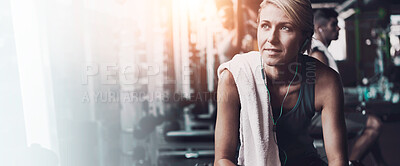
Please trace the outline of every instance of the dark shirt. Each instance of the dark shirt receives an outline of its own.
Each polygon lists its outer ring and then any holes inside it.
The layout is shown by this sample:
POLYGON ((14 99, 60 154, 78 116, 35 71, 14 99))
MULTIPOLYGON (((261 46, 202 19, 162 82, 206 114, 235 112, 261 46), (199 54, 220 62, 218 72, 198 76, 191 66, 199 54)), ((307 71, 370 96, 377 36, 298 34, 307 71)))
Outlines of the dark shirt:
MULTIPOLYGON (((321 160, 319 155, 313 144, 313 138, 310 137, 308 130, 315 112, 315 103, 314 105, 315 94, 314 96, 316 64, 315 59, 303 55, 301 59, 301 85, 298 99, 296 105, 288 112, 281 117, 278 122, 276 128, 278 145, 280 153, 280 159, 283 165, 286 158, 286 166, 295 165, 314 165, 322 165, 326 164, 321 160)), ((280 110, 275 110, 272 112, 280 112, 280 110)))

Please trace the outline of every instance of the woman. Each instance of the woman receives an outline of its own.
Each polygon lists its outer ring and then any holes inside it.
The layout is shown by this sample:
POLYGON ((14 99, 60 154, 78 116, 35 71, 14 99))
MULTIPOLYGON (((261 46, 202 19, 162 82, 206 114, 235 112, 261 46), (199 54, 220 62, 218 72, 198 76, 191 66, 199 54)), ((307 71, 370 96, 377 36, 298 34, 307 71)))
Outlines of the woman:
POLYGON ((221 65, 218 70, 219 75, 217 119, 215 134, 215 165, 235 165, 238 141, 240 141, 239 153, 237 159, 238 165, 327 165, 320 158, 312 143, 312 138, 308 136, 307 129, 315 112, 321 112, 322 123, 326 154, 330 165, 348 165, 346 135, 343 113, 343 96, 342 87, 339 75, 333 70, 313 58, 301 55, 306 50, 310 48, 310 40, 313 33, 313 16, 310 0, 264 0, 260 6, 257 32, 259 52, 250 52, 245 54, 237 55, 230 61, 221 65))

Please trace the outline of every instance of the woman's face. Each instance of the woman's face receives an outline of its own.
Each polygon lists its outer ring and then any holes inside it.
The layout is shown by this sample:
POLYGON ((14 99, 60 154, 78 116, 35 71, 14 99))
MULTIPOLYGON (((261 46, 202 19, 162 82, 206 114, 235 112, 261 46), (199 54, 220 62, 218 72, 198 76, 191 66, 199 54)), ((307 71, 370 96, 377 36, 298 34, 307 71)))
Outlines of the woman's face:
POLYGON ((304 38, 299 29, 294 27, 292 22, 285 14, 281 9, 276 6, 272 4, 267 4, 260 12, 260 21, 258 27, 258 31, 257 35, 258 39, 258 45, 260 52, 263 57, 264 61, 267 65, 272 66, 280 65, 289 63, 294 61, 299 52, 300 46, 304 38))

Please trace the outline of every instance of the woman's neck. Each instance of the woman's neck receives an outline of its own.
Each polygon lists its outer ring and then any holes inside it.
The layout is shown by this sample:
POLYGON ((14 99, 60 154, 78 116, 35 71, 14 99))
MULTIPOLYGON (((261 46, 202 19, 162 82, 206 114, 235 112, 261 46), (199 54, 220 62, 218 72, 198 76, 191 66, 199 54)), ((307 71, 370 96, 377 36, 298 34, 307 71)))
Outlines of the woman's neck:
POLYGON ((267 79, 269 86, 289 85, 288 84, 294 79, 292 78, 296 75, 296 71, 298 75, 300 70, 300 66, 298 62, 299 62, 300 58, 296 58, 293 62, 281 65, 273 66, 268 66, 264 64, 264 68, 267 79), (296 70, 297 67, 297 71, 296 70))

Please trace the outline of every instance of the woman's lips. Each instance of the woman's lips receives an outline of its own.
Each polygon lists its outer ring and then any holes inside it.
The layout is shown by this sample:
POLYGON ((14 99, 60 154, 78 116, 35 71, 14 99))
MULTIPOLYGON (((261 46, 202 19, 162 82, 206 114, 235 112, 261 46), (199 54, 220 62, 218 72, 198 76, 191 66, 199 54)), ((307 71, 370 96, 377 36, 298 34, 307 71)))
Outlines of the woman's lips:
POLYGON ((272 55, 275 54, 277 54, 283 51, 279 49, 264 49, 265 52, 272 55))

